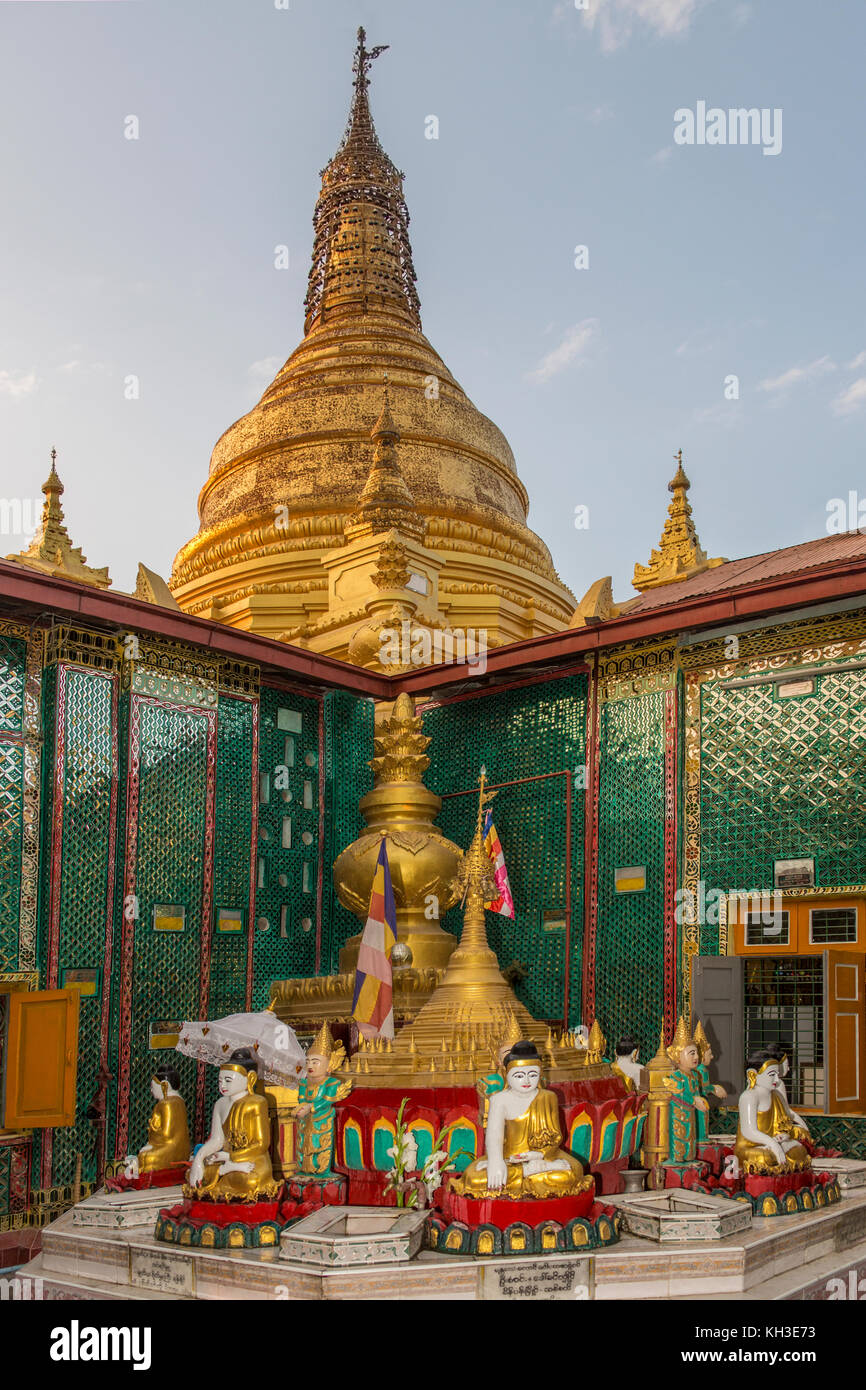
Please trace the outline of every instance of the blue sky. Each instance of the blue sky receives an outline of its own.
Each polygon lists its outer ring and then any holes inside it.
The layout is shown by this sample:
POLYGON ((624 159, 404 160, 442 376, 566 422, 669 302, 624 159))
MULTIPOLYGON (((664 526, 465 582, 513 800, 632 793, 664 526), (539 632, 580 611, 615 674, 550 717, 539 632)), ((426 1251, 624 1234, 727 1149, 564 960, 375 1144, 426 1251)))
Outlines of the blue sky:
MULTIPOLYGON (((856 0, 589 0, 585 11, 569 0, 291 0, 287 11, 267 0, 0 0, 2 214, 0 236, 0 496, 37 496, 56 444, 69 529, 92 565, 109 565, 116 587, 131 588, 138 559, 167 575, 175 552, 197 529, 196 500, 216 437, 249 407, 300 339, 318 172, 338 147, 348 109, 355 28, 365 23, 369 43, 392 45, 374 67, 371 102, 381 142, 404 173, 425 332, 477 405, 506 432, 531 499, 530 522, 549 544, 560 574, 579 597, 599 575, 613 573, 616 597, 628 597, 634 561, 645 563, 663 525, 675 450, 682 446, 700 538, 709 554, 737 557, 823 535, 829 498, 865 491, 866 321, 863 266, 866 9, 856 0), (674 111, 707 107, 782 109, 782 152, 769 157, 756 145, 676 145, 674 111), (273 247, 290 246, 290 270, 274 270, 273 247), (140 399, 125 400, 124 378, 140 377, 140 399), (124 139, 124 119, 139 118, 140 139, 124 139), (425 117, 439 117, 439 140, 425 139, 425 117), (589 529, 572 524, 577 505, 589 507, 589 529), (575 246, 588 246, 589 268, 575 269, 575 246), (739 400, 725 400, 725 378, 738 377, 739 400)), ((0 536, 3 554, 20 543, 0 536)))

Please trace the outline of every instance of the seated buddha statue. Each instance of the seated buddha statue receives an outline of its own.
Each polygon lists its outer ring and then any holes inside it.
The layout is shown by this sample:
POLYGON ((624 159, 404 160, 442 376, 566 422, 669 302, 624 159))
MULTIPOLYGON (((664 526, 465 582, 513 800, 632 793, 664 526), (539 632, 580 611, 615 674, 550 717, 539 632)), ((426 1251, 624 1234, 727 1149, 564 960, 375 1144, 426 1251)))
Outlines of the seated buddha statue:
POLYGON ((646 1071, 639 1061, 639 1043, 629 1035, 620 1039, 615 1046, 615 1059, 611 1066, 612 1071, 620 1076, 629 1092, 647 1091, 646 1071))
POLYGON ((778 1060, 780 1065, 780 1082, 777 1093, 787 1111, 794 1123, 802 1132, 803 1136, 809 1137, 808 1127, 802 1118, 791 1106, 788 1098, 786 1080, 790 1071, 790 1061, 784 1046, 780 1041, 765 1043, 765 1050, 778 1060))
POLYGON ((190 1156, 190 1142, 186 1106, 179 1092, 180 1079, 177 1069, 168 1063, 158 1067, 150 1083, 150 1090, 155 1103, 149 1122, 147 1141, 137 1155, 127 1157, 126 1177, 133 1178, 174 1167, 188 1161, 190 1156))
POLYGON ((451 1188, 459 1194, 475 1198, 504 1197, 515 1199, 559 1197, 593 1189, 594 1179, 585 1176, 580 1162, 560 1147, 562 1139, 557 1098, 553 1092, 541 1087, 541 1059, 533 1042, 517 1041, 505 1059, 505 1088, 490 1096, 485 1138, 486 1156, 470 1164, 459 1178, 451 1179, 451 1188))
POLYGON ((214 1105, 210 1135, 193 1158, 184 1192, 186 1196, 201 1200, 256 1202, 272 1200, 277 1196, 281 1185, 274 1181, 270 1153, 271 1134, 268 1103, 266 1097, 255 1093, 258 1065, 254 1052, 247 1047, 233 1052, 228 1060, 220 1065, 218 1082, 219 1096, 214 1105))
POLYGON ((749 1056, 747 1070, 748 1085, 739 1098, 739 1119, 735 1147, 735 1152, 741 1171, 750 1174, 802 1171, 811 1168, 811 1160, 801 1141, 808 1137, 808 1132, 791 1110, 784 1093, 780 1059, 770 1049, 762 1049, 749 1056))

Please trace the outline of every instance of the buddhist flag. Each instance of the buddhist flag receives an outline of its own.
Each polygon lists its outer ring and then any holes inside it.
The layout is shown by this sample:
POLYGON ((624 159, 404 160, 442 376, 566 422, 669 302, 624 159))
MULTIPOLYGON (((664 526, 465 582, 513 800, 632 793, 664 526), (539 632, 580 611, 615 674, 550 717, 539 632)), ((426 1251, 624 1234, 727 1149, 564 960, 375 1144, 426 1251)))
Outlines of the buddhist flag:
POLYGON ((514 919, 514 906, 502 848, 492 817, 492 813, 489 808, 485 813, 484 828, 484 847, 494 866, 494 877, 498 892, 496 897, 485 905, 489 910, 514 919))
POLYGON ((396 909, 387 854, 386 840, 383 836, 373 881, 368 917, 363 931, 356 970, 353 1006, 353 1017, 364 1037, 394 1037, 394 1024, 392 1002, 392 972, 390 960, 391 951, 396 942, 396 909))

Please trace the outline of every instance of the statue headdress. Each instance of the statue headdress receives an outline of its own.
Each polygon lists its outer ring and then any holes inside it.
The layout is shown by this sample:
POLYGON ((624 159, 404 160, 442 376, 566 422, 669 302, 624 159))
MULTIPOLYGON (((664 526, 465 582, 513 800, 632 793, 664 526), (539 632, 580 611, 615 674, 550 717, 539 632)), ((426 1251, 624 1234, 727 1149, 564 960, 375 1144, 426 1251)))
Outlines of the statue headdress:
POLYGON ((709 1040, 703 1027, 702 1021, 698 1020, 694 1030, 694 1041, 702 1057, 703 1053, 710 1045, 709 1040))
POLYGON ((333 1071, 340 1067, 345 1059, 345 1048, 342 1042, 335 1042, 327 1022, 323 1022, 320 1028, 308 1050, 308 1055, 315 1055, 327 1058, 329 1071, 333 1071))
POLYGON ((695 1040, 684 1017, 681 1015, 678 1021, 674 1037, 667 1049, 667 1054, 676 1065, 682 1052, 687 1047, 694 1044, 695 1040))

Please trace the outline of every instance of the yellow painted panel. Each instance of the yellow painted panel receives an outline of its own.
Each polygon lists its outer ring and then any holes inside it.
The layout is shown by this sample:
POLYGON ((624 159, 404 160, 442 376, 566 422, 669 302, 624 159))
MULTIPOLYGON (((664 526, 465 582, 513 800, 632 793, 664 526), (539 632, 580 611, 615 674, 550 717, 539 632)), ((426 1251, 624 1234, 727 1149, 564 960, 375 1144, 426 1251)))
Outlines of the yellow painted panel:
POLYGON ((30 1128, 66 1126, 74 1122, 75 1110, 80 988, 74 987, 68 989, 10 994, 4 1125, 9 1128, 30 1128))

